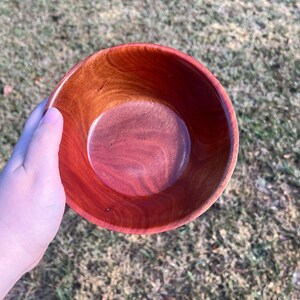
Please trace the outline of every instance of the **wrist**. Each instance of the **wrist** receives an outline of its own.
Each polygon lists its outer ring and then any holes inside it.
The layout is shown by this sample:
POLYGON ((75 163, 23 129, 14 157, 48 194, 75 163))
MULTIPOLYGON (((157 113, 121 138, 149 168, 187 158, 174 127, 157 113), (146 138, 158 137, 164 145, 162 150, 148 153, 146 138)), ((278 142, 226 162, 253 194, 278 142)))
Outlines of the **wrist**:
POLYGON ((0 276, 1 280, 0 285, 0 299, 3 299, 5 296, 15 284, 26 272, 23 268, 22 264, 18 263, 13 256, 13 255, 10 257, 1 253, 0 256, 0 276))
POLYGON ((4 229, 0 234, 0 296, 0 300, 4 298, 5 296, 20 278, 26 273, 31 270, 36 266, 40 259, 43 255, 40 256, 39 259, 34 258, 28 253, 23 249, 13 242, 11 235, 7 235, 4 229))

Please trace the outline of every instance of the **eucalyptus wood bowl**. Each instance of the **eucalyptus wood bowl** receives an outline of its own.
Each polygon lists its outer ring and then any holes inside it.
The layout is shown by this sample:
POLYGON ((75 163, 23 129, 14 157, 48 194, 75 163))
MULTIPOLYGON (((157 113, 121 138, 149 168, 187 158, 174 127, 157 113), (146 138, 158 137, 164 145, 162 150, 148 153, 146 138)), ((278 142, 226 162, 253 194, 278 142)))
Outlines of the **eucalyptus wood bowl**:
POLYGON ((50 97, 47 107, 54 106, 60 110, 64 118, 64 131, 59 153, 61 178, 67 195, 67 204, 80 215, 101 227, 126 233, 144 234, 162 232, 183 225, 199 216, 215 202, 226 186, 232 174, 238 154, 238 127, 233 107, 225 91, 218 81, 206 68, 193 58, 177 50, 155 44, 126 44, 99 51, 84 59, 76 65, 63 77, 50 97))

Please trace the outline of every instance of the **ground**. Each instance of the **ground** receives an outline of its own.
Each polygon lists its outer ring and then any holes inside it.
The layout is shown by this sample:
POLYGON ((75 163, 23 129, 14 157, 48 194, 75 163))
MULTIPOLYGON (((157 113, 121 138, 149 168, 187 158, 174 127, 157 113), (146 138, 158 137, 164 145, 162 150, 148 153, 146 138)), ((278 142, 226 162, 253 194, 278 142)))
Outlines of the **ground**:
POLYGON ((60 231, 40 265, 21 280, 10 293, 8 299, 243 299, 300 299, 300 232, 299 228, 300 160, 300 91, 299 87, 300 65, 300 6, 298 1, 236 1, 220 0, 198 1, 120 1, 75 1, 33 1, 1 0, 0 5, 0 169, 4 166, 19 136, 27 116, 36 104, 49 95, 62 75, 79 60, 99 49, 126 42, 155 42, 173 47, 192 55, 212 71, 227 90, 236 110, 240 134, 240 150, 236 170, 225 192, 210 210, 193 222, 174 231, 150 236, 125 235, 99 228, 89 223, 70 210, 64 218, 60 231))

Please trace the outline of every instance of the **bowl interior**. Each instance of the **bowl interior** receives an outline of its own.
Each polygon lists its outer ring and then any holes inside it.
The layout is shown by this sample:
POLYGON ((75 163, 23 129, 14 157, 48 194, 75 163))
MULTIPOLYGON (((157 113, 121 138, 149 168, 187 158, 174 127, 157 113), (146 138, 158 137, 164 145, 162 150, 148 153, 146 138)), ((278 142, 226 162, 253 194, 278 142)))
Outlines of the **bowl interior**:
POLYGON ((193 59, 175 50, 160 46, 145 44, 119 46, 100 51, 85 59, 67 73, 49 99, 49 106, 56 106, 64 115, 64 129, 60 152, 60 170, 69 205, 82 216, 103 227, 129 233, 150 233, 164 231, 182 225, 198 216, 214 202, 223 190, 229 179, 236 159, 237 143, 237 127, 231 103, 217 80, 201 65, 193 59))

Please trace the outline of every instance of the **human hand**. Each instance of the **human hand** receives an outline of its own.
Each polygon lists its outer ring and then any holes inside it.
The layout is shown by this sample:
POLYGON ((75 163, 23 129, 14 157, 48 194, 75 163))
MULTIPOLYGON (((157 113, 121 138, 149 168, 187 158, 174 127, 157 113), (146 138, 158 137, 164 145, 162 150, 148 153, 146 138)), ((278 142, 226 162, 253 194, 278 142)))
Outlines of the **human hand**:
POLYGON ((0 176, 0 300, 21 276, 36 266, 44 254, 48 246, 55 236, 61 222, 65 207, 65 193, 61 182, 58 165, 58 154, 63 128, 63 117, 56 108, 49 108, 42 119, 46 101, 44 101, 34 110, 27 121, 20 139, 15 147, 11 157, 0 176))

